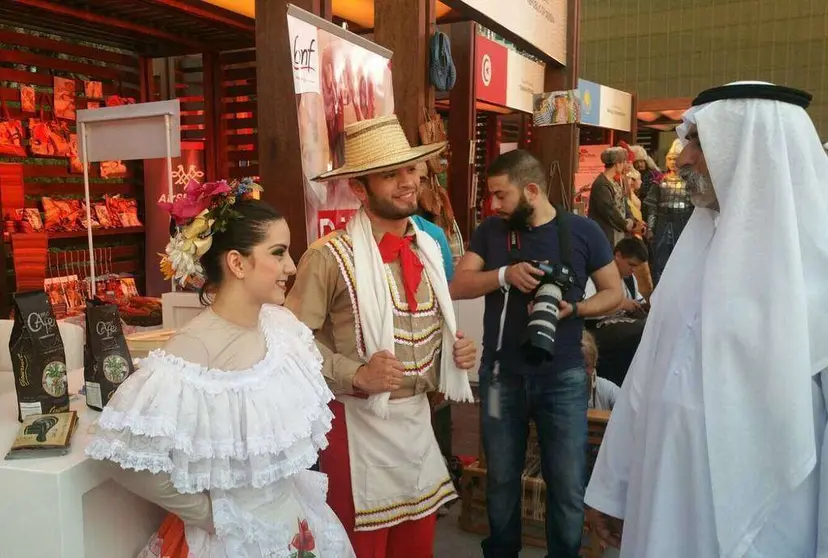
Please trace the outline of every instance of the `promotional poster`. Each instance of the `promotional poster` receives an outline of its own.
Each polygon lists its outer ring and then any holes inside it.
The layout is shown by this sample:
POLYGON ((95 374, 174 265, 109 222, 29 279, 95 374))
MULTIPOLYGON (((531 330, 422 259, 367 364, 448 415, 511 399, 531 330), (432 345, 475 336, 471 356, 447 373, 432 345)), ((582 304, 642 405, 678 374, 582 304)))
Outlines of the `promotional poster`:
POLYGON ((303 167, 305 178, 306 226, 309 243, 337 229, 342 229, 359 207, 359 203, 350 191, 347 179, 325 183, 311 181, 314 177, 344 164, 344 130, 346 125, 354 122, 392 114, 394 109, 390 62, 388 58, 296 17, 287 15, 293 59, 294 86, 296 91, 303 167))

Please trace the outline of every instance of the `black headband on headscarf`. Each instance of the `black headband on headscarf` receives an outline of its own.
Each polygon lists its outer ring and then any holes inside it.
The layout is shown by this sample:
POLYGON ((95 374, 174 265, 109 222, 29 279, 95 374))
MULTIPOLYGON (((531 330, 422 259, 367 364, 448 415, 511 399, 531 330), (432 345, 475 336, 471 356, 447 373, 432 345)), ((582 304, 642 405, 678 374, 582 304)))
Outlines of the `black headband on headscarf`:
POLYGON ((795 105, 807 110, 813 97, 810 93, 792 88, 769 84, 745 83, 743 84, 734 84, 712 88, 702 92, 692 101, 692 106, 697 106, 721 100, 746 99, 761 99, 782 102, 795 105))

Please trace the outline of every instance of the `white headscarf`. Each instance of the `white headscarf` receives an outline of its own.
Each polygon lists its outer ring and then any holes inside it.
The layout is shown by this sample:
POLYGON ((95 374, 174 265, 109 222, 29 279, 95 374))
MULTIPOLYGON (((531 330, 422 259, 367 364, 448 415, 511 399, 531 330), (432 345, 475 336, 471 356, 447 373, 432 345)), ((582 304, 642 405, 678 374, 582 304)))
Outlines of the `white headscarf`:
POLYGON ((689 109, 677 131, 683 140, 690 125, 695 124, 721 210, 696 209, 672 254, 655 295, 647 330, 631 371, 634 393, 646 390, 647 375, 657 366, 660 324, 674 318, 689 285, 702 284, 701 318, 703 393, 716 528, 722 557, 742 556, 782 498, 799 486, 816 466, 817 458, 812 400, 813 376, 828 366, 828 159, 809 116, 798 106, 775 101, 755 99, 725 99, 689 109))

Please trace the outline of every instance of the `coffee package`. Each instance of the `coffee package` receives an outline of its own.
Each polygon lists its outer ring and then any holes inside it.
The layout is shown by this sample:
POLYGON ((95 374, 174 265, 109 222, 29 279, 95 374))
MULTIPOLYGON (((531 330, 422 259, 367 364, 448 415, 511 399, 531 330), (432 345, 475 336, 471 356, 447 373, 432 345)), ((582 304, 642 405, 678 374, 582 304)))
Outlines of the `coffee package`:
POLYGON ((100 412, 110 400, 119 386, 134 370, 131 355, 122 329, 120 315, 117 305, 104 303, 97 300, 91 300, 87 302, 86 317, 86 338, 84 354, 84 372, 87 406, 100 412))
POLYGON ((9 343, 9 348, 13 366, 18 403, 18 419, 21 423, 26 417, 34 415, 69 412, 68 379, 64 347, 58 326, 48 295, 43 291, 26 292, 14 295, 14 323, 9 343))

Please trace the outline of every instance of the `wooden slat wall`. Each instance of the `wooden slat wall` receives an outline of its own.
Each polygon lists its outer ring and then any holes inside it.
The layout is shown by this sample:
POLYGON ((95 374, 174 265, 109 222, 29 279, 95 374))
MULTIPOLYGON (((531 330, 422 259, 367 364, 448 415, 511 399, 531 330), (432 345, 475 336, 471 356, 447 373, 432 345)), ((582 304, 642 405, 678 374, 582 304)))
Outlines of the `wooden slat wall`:
POLYGON ((175 89, 176 97, 181 101, 181 141, 186 142, 206 142, 206 131, 205 92, 203 59, 201 55, 176 57, 176 80, 175 89))
MULTIPOLYGON (((140 60, 136 54, 87 43, 81 44, 53 35, 27 31, 0 25, 0 94, 13 118, 23 118, 28 137, 28 118, 38 115, 20 112, 20 84, 35 86, 37 94, 46 93, 53 104, 53 77, 63 77, 76 80, 76 109, 86 108, 83 80, 102 81, 104 96, 116 94, 141 99, 140 60)), ((35 157, 17 158, 0 156, 0 162, 14 162, 24 164, 25 201, 26 207, 38 207, 40 198, 46 196, 57 198, 83 198, 83 176, 69 173, 68 159, 35 157)), ((139 216, 143 217, 143 171, 141 162, 126 162, 129 172, 127 177, 115 179, 100 179, 99 164, 92 164, 91 189, 93 199, 100 199, 105 194, 118 194, 139 199, 139 216)), ((108 236, 95 244, 119 247, 113 253, 113 268, 120 272, 128 272, 136 275, 139 287, 143 290, 144 234, 130 234, 108 236)), ((7 271, 5 281, 0 282, 0 308, 10 303, 10 294, 15 290, 14 273, 9 252, 10 246, 5 247, 7 271)), ((66 239, 56 239, 50 242, 50 250, 84 250, 86 237, 66 239)), ((71 130, 75 133, 75 122, 69 122, 71 130)))
POLYGON ((220 153, 224 153, 222 176, 229 178, 240 178, 259 175, 256 103, 256 57, 254 49, 221 53, 220 60, 221 103, 222 110, 221 119, 221 138, 220 153))

